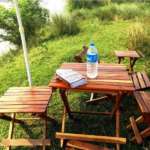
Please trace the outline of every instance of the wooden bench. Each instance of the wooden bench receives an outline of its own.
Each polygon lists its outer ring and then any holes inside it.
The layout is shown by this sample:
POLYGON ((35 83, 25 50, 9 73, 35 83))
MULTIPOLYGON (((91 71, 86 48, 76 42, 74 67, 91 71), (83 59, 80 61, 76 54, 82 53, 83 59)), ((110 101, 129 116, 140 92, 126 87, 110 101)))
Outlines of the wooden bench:
POLYGON ((140 144, 143 142, 143 139, 150 136, 150 92, 138 91, 133 93, 135 94, 134 95, 140 110, 142 115, 135 120, 133 115, 131 118, 130 116, 130 124, 126 127, 129 129, 131 129, 132 128, 134 133, 134 137, 130 140, 132 141, 136 141, 139 145, 140 144), (147 128, 141 131, 140 132, 137 126, 138 124, 142 123, 143 123, 147 125, 147 128))
POLYGON ((139 72, 131 74, 131 77, 134 84, 135 90, 144 90, 150 87, 150 81, 148 77, 148 76, 144 70, 143 72, 139 72))

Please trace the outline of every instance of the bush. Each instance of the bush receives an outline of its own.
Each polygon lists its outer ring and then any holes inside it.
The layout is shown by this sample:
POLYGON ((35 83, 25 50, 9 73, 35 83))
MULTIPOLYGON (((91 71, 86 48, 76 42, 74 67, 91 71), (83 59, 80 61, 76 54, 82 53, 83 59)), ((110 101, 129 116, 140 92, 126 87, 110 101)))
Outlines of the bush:
POLYGON ((119 10, 119 6, 115 4, 111 4, 111 5, 103 7, 98 10, 95 15, 101 20, 107 20, 107 21, 111 20, 115 20, 116 17, 120 14, 119 10))
POLYGON ((111 0, 69 0, 69 6, 70 10, 78 9, 83 8, 94 8, 92 7, 97 6, 104 5, 110 1, 111 0))
POLYGON ((129 19, 133 19, 140 16, 144 14, 144 11, 139 7, 137 6, 139 5, 133 4, 115 4, 114 3, 110 4, 110 5, 99 8, 95 14, 100 20, 115 20, 119 18, 126 20, 129 19))
MULTIPOLYGON (((24 28, 26 39, 28 43, 30 42, 32 37, 35 38, 36 36, 36 32, 45 24, 48 19, 48 14, 47 10, 44 9, 39 6, 39 0, 19 0, 19 5, 21 13, 22 20, 24 28)), ((9 41, 19 46, 21 45, 21 41, 20 36, 18 29, 18 25, 16 16, 14 8, 10 9, 6 9, 2 7, 0 7, 0 28, 4 29, 6 33, 5 35, 0 35, 0 39, 1 38, 5 41, 9 41)))
POLYGON ((130 49, 139 50, 143 52, 145 56, 150 56, 150 33, 148 33, 144 26, 142 26, 144 25, 140 23, 136 23, 134 24, 129 27, 128 34, 128 48, 130 49))
POLYGON ((53 37, 51 38, 60 36, 65 35, 72 35, 76 34, 80 31, 78 25, 76 21, 73 17, 66 17, 59 15, 55 15, 53 16, 52 17, 52 21, 50 23, 50 33, 51 35, 49 36, 53 37))

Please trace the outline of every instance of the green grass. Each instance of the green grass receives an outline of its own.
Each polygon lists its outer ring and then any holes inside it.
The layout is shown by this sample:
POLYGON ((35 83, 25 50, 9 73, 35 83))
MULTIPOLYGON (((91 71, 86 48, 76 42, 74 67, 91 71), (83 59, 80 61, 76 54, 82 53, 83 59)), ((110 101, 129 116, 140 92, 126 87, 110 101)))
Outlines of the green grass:
MULTIPOLYGON (((96 18, 91 18, 77 23, 80 25, 81 31, 79 34, 72 36, 66 36, 45 42, 40 45, 40 46, 30 49, 29 56, 31 71, 32 75, 33 85, 48 85, 57 68, 64 62, 69 62, 74 61, 73 56, 82 49, 83 44, 89 45, 90 40, 93 40, 99 52, 101 62, 113 63, 117 63, 117 59, 114 54, 114 50, 122 50, 127 49, 127 31, 130 24, 134 22, 133 20, 127 21, 114 21, 105 23, 100 21, 96 18)), ((0 73, 0 96, 10 87, 15 86, 28 86, 23 57, 23 55, 20 51, 19 55, 13 56, 13 59, 7 60, 7 62, 1 62, 0 73)), ((83 119, 80 124, 67 120, 67 131, 82 132, 106 135, 114 135, 115 127, 114 119, 105 117, 91 117, 79 117, 83 119)), ((126 128, 129 118, 132 114, 137 114, 137 108, 132 98, 130 97, 125 97, 122 102, 123 110, 121 120, 121 135, 125 137, 129 138, 129 133, 126 128)), ((55 127, 49 124, 49 137, 53 137, 53 132, 60 130, 60 126, 62 109, 62 103, 59 96, 57 92, 53 96, 52 101, 49 107, 49 114, 54 117, 58 120, 59 124, 55 127)), ((90 96, 87 94, 71 93, 69 97, 72 108, 76 110, 93 109, 95 110, 95 107, 91 106, 86 106, 84 102, 90 96)), ((122 146, 122 149, 126 150, 128 149, 135 150, 148 149, 150 148, 150 144, 147 139, 144 144, 140 145, 136 145, 128 141, 126 145, 122 146)), ((0 138, 7 137, 8 126, 8 122, 0 121, 0 138)), ((35 126, 36 123, 38 124, 39 122, 34 122, 33 126, 29 121, 28 125, 29 124, 35 133, 31 137, 36 137, 40 136, 41 131, 39 129, 40 126, 35 126)), ((145 66, 145 62, 149 62, 144 59, 140 59, 136 65, 136 70, 142 70, 147 69, 145 66)), ((23 136, 29 136, 24 130, 29 128, 24 127, 17 127, 16 137, 23 136)), ((110 109, 112 105, 111 103, 102 103, 101 105, 97 106, 96 110, 106 110, 106 108, 110 109)), ((52 149, 59 149, 56 141, 54 141, 52 149)), ((129 61, 124 61, 126 65, 129 61)), ((23 149, 22 147, 17 149, 23 149)))

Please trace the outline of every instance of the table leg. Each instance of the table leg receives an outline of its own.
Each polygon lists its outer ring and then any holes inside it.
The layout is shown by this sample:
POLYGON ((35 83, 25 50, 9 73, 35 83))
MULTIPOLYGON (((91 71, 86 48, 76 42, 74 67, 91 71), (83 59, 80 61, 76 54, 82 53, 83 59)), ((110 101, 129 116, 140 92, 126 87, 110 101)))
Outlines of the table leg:
POLYGON ((118 57, 118 64, 122 63, 120 62, 125 58, 121 57, 118 57))
POLYGON ((130 58, 130 59, 129 72, 132 73, 133 72, 133 68, 137 59, 138 58, 130 58))
MULTIPOLYGON (((64 107, 62 119, 62 122, 61 133, 64 133, 65 131, 65 127, 66 115, 66 111, 65 107, 64 107)), ((63 148, 64 144, 64 140, 62 138, 60 141, 61 148, 63 148)))
POLYGON ((70 119, 73 119, 73 115, 71 113, 70 107, 68 101, 68 99, 66 94, 66 90, 64 89, 60 89, 60 92, 59 90, 61 98, 64 104, 66 111, 67 112, 70 119))
MULTIPOLYGON (((116 97, 116 103, 112 113, 113 115, 115 112, 116 122, 116 137, 119 137, 120 135, 120 104, 122 93, 118 93, 116 97)), ((116 149, 119 150, 120 150, 120 144, 116 144, 116 149)))

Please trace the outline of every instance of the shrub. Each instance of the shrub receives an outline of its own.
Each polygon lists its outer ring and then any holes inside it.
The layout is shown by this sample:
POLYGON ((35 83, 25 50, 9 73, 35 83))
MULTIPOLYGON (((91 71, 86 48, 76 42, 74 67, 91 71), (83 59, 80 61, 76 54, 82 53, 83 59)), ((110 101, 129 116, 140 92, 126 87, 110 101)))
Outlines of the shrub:
POLYGON ((52 21, 50 23, 50 31, 51 35, 49 36, 54 37, 56 37, 64 35, 73 35, 78 33, 79 32, 79 28, 77 23, 75 19, 74 18, 70 16, 71 17, 66 17, 59 15, 55 15, 53 16, 52 17, 52 21))
POLYGON ((122 4, 121 3, 120 8, 121 17, 126 20, 127 19, 132 19, 139 16, 142 16, 143 12, 144 13, 142 9, 139 7, 137 6, 139 5, 133 4, 122 4))
POLYGON ((119 6, 115 4, 112 4, 101 8, 96 12, 96 16, 101 20, 107 20, 107 21, 111 20, 115 20, 116 17, 120 14, 119 10, 119 6))
POLYGON ((129 27, 128 34, 128 48, 131 49, 139 50, 143 52, 146 56, 150 56, 150 35, 147 31, 143 25, 144 24, 138 23, 136 23, 134 24, 129 27))
POLYGON ((133 19, 142 15, 144 15, 144 13, 145 11, 137 5, 135 4, 115 4, 113 3, 107 6, 101 7, 96 11, 95 15, 101 20, 117 20, 115 19, 119 18, 126 20, 129 19, 133 19))
MULTIPOLYGON (((47 10, 44 9, 39 6, 39 0, 19 0, 19 5, 21 13, 22 20, 26 37, 27 42, 29 43, 31 39, 31 37, 36 37, 36 33, 46 22, 48 17, 48 13, 47 10)), ((9 41, 19 46, 21 45, 21 41, 20 36, 18 29, 18 25, 14 8, 8 9, 6 9, 2 7, 0 7, 0 28, 4 29, 6 33, 5 35, 0 35, 1 38, 5 41, 9 41)))
POLYGON ((69 0, 69 6, 70 10, 78 9, 83 8, 94 8, 92 7, 97 6, 104 5, 110 1, 111 0, 69 0))

